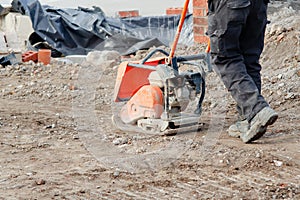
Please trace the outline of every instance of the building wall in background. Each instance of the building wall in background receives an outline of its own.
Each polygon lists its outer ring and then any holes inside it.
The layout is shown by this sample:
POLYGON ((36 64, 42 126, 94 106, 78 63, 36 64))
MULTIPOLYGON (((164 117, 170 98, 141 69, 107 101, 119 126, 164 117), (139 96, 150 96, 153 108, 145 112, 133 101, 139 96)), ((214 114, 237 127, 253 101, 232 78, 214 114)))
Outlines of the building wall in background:
POLYGON ((208 42, 208 38, 205 34, 207 30, 207 11, 208 13, 207 4, 207 0, 193 0, 193 22, 194 28, 193 26, 194 36, 194 41, 198 43, 206 43, 208 42))
MULTIPOLYGON (((117 15, 117 12, 121 10, 139 10, 140 15, 145 16, 164 15, 167 8, 172 7, 183 7, 185 0, 75 0, 77 1, 71 0, 39 0, 42 5, 48 5, 57 7, 62 8, 76 8, 79 6, 83 7, 87 7, 98 6, 104 11, 107 16, 113 16, 117 15)), ((0 0, 0 4, 10 4, 13 0, 0 0)), ((192 3, 190 3, 190 9, 192 9, 192 3)))

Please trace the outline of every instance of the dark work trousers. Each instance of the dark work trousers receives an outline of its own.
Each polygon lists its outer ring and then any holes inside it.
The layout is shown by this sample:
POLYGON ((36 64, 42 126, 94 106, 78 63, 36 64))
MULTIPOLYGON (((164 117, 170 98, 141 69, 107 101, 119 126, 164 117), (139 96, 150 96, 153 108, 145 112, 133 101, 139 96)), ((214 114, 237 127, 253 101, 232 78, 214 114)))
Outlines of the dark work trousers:
POLYGON ((261 74, 260 76, 261 66, 258 62, 263 49, 265 29, 267 22, 267 0, 208 0, 209 11, 208 20, 208 29, 207 33, 210 37, 212 62, 215 71, 221 78, 224 84, 233 97, 237 104, 238 111, 240 115, 240 120, 247 119, 249 122, 260 110, 268 105, 261 93, 261 74))

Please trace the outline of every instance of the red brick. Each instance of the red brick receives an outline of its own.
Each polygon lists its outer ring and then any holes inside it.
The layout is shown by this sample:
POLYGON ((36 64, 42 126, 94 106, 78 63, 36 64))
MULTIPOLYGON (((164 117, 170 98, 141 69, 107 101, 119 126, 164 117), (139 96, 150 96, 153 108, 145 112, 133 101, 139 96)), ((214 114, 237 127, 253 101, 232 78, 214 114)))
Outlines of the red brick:
POLYGON ((207 18, 208 17, 194 17, 193 19, 193 23, 194 25, 207 26, 208 25, 207 18))
POLYGON ((193 0, 193 7, 196 7, 207 8, 207 0, 193 0))
POLYGON ((193 32, 200 35, 205 35, 205 33, 207 29, 205 26, 201 26, 195 25, 193 27, 193 32))
POLYGON ((22 54, 22 62, 27 62, 31 60, 35 62, 39 61, 38 60, 38 52, 32 51, 28 51, 22 54))
MULTIPOLYGON (((182 14, 183 8, 181 7, 177 7, 175 8, 167 8, 166 10, 166 14, 169 15, 178 15, 182 14)), ((188 10, 187 13, 189 12, 188 10)))
POLYGON ((198 34, 194 34, 194 41, 197 43, 208 43, 209 39, 207 36, 202 35, 198 34))
POLYGON ((121 18, 134 17, 138 17, 139 15, 139 11, 137 10, 132 10, 130 11, 118 11, 118 16, 121 18))
POLYGON ((196 17, 203 17, 207 16, 207 9, 206 8, 202 8, 194 7, 193 10, 193 16, 196 17))

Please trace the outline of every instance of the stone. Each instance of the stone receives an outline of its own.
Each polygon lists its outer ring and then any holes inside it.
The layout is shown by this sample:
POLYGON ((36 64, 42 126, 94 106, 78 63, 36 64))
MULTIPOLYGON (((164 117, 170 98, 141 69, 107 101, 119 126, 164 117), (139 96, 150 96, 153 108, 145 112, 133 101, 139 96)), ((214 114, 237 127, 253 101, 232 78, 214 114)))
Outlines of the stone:
POLYGON ((282 166, 283 162, 275 160, 273 160, 273 161, 275 165, 275 166, 280 167, 282 166))
POLYGON ((121 61, 121 55, 116 51, 93 51, 89 53, 88 52, 87 59, 86 57, 87 62, 95 66, 100 66, 104 63, 110 62, 117 63, 121 61))
POLYGON ((85 55, 69 55, 71 56, 66 56, 65 58, 73 63, 75 63, 82 64, 86 62, 86 60, 87 56, 85 55))
POLYGON ((46 183, 46 181, 42 179, 39 179, 35 181, 36 185, 45 185, 46 183))

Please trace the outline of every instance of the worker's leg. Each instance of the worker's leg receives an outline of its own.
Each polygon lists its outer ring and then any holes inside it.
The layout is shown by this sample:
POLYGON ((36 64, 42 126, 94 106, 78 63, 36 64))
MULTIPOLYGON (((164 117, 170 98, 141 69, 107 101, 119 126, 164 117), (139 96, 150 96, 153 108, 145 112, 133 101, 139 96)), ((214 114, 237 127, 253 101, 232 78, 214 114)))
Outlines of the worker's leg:
POLYGON ((267 22, 267 2, 261 1, 252 1, 252 8, 247 18, 246 25, 241 34, 240 41, 240 45, 242 53, 244 58, 244 62, 246 66, 247 72, 251 77, 255 83, 260 93, 261 93, 261 76, 260 72, 261 70, 261 66, 259 62, 260 56, 263 50, 264 45, 264 41, 265 29, 267 22))
POLYGON ((249 122, 261 109, 269 105, 268 104, 261 95, 252 77, 248 73, 248 71, 244 62, 244 58, 240 46, 240 37, 246 24, 248 16, 251 10, 251 4, 250 0, 232 0, 216 1, 212 0, 209 5, 210 11, 208 20, 209 20, 208 34, 209 34, 211 42, 211 53, 215 71, 217 72, 239 107, 242 119, 247 119, 249 122), (222 2, 217 4, 214 2, 222 2))

